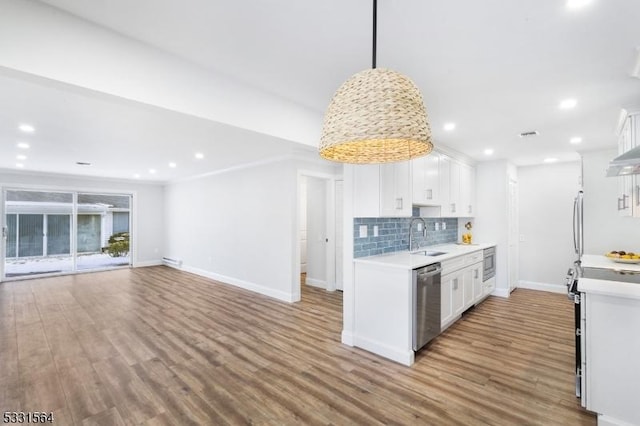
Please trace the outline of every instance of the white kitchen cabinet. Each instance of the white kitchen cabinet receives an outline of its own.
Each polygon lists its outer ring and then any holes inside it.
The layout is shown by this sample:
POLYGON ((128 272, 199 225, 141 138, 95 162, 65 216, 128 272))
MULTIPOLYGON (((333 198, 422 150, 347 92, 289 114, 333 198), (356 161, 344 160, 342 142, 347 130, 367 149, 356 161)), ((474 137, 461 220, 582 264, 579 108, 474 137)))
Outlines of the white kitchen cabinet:
POLYGON ((458 217, 473 217, 475 213, 474 209, 475 199, 475 170, 473 167, 463 163, 460 163, 459 168, 459 172, 460 176, 459 180, 460 184, 460 205, 458 209, 458 217))
POLYGON ((412 160, 412 184, 413 204, 424 206, 439 206, 442 204, 441 195, 441 165, 440 167, 441 154, 435 151, 428 155, 412 160))
POLYGON ((482 284, 482 295, 481 297, 483 298, 489 295, 495 290, 496 286, 496 280, 495 276, 484 282, 482 284))
POLYGON ((380 166, 380 215, 383 217, 412 217, 411 182, 411 163, 407 161, 402 162, 382 164, 380 166))
POLYGON ((443 330, 453 318, 452 296, 453 280, 457 274, 449 274, 441 276, 441 326, 443 330))
POLYGON ((473 217, 475 213, 475 167, 469 165, 443 154, 437 153, 438 157, 431 160, 431 164, 438 162, 437 172, 432 164, 432 169, 424 169, 424 164, 428 164, 428 161, 414 163, 414 174, 416 169, 423 167, 422 171, 414 175, 413 183, 414 187, 413 195, 415 204, 426 206, 421 211, 421 215, 428 217, 473 217), (438 193, 430 189, 438 184, 438 193), (434 199, 427 199, 430 194, 434 199), (430 207, 437 206, 437 208, 430 207))
POLYGON ((411 165, 408 161, 378 165, 354 165, 354 217, 410 217, 412 213, 411 186, 411 165))
POLYGON ((475 264, 470 267, 471 272, 472 288, 472 295, 470 304, 475 304, 482 300, 484 296, 482 276, 483 272, 483 261, 475 264))
POLYGON ((459 162, 452 160, 449 166, 449 198, 448 209, 445 209, 446 217, 456 217, 460 216, 461 208, 461 185, 460 174, 461 166, 459 162))

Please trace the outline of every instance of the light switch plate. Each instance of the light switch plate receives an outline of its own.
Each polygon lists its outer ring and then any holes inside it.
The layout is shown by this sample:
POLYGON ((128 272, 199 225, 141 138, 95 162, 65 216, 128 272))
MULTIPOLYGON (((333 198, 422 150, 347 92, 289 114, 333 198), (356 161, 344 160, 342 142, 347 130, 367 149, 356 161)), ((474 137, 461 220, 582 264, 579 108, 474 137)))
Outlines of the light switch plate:
POLYGON ((359 228, 359 237, 362 238, 366 238, 367 236, 367 226, 365 225, 361 225, 359 228))

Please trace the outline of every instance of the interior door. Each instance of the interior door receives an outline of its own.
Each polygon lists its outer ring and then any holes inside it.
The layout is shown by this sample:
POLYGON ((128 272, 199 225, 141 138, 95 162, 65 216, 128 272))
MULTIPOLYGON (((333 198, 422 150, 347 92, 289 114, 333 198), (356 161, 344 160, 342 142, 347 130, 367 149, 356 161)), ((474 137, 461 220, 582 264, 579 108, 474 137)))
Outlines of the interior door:
POLYGON ((508 269, 509 291, 512 291, 517 287, 518 277, 518 211, 517 207, 518 203, 517 197, 518 193, 517 189, 517 181, 510 179, 509 184, 508 209, 508 230, 508 269))
POLYGON ((343 181, 336 181, 335 184, 335 248, 336 290, 343 290, 343 181))

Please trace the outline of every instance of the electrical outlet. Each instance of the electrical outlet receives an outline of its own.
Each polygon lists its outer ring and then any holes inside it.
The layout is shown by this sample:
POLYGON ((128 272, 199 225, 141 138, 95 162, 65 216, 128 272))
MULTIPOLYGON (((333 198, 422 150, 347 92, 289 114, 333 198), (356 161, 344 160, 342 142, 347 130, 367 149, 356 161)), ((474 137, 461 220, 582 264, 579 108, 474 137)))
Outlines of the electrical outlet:
POLYGON ((446 230, 446 222, 442 222, 442 230, 446 230))
POLYGON ((439 231, 440 229, 440 224, 441 223, 437 222, 435 224, 435 231, 439 231))
POLYGON ((374 237, 378 237, 379 235, 379 229, 377 225, 374 225, 373 230, 373 235, 374 237))
POLYGON ((367 236, 367 226, 365 225, 361 225, 359 228, 359 237, 362 238, 366 238, 367 236))

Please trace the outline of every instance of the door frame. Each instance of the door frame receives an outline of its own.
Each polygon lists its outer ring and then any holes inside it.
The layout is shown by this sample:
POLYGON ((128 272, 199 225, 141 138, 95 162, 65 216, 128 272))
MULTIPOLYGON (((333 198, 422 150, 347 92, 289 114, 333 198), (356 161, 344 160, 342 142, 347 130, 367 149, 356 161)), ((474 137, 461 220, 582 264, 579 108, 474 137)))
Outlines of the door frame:
POLYGON ((27 184, 9 184, 0 187, 0 223, 2 227, 6 226, 6 216, 5 212, 6 202, 6 191, 13 191, 64 192, 72 193, 71 241, 72 271, 55 273, 7 277, 5 275, 6 254, 4 238, 0 239, 0 282, 17 281, 21 280, 74 274, 135 267, 138 241, 137 232, 137 191, 132 189, 109 189, 85 187, 50 186, 27 184), (129 265, 111 268, 77 269, 77 216, 78 212, 77 205, 77 197, 79 193, 86 193, 102 195, 125 195, 130 197, 129 220, 130 246, 129 250, 130 258, 129 265))
POLYGON ((324 181, 327 192, 325 210, 326 208, 326 237, 328 241, 325 252, 326 256, 325 274, 326 278, 326 291, 336 291, 336 267, 335 254, 336 250, 335 225, 335 181, 340 179, 336 176, 332 174, 303 169, 297 169, 295 207, 296 212, 295 229, 295 243, 293 260, 294 264, 292 269, 294 274, 293 278, 292 301, 296 302, 301 300, 301 246, 300 248, 301 234, 302 213, 301 204, 301 181, 303 177, 320 179, 324 181))

